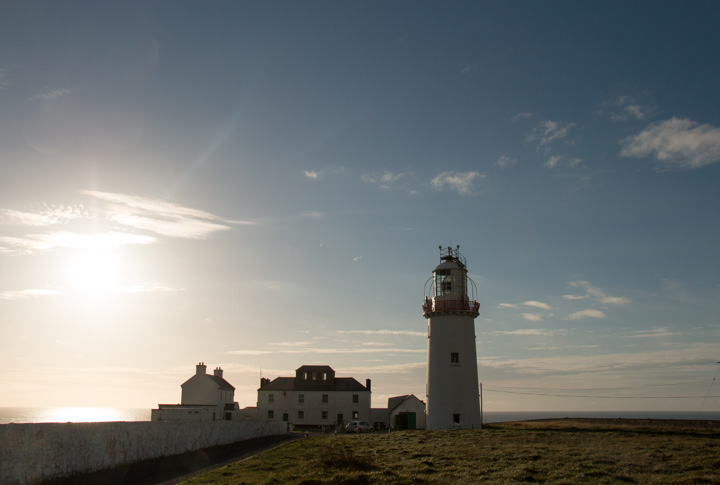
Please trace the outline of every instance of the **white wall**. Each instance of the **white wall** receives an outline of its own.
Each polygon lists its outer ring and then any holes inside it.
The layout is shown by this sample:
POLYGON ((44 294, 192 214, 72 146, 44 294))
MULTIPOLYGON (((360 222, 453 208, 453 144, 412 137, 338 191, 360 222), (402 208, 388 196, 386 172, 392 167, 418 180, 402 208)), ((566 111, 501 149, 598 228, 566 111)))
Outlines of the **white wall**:
POLYGON ((344 424, 352 420, 352 411, 358 411, 358 420, 370 422, 370 391, 329 391, 325 390, 297 391, 271 391, 259 390, 258 395, 258 419, 268 419, 268 410, 274 410, 273 420, 282 420, 283 413, 288 413, 289 422, 295 425, 326 425, 331 426, 337 424, 337 415, 342 413, 344 424), (328 394, 328 403, 322 403, 322 394, 328 394), (304 410, 304 419, 298 419, 298 410, 304 410), (305 402, 299 403, 298 394, 303 394, 305 402), (327 411, 328 415, 327 419, 322 420, 322 411, 327 411), (358 395, 358 403, 353 403, 353 395, 358 395), (268 395, 273 394, 274 402, 269 402, 268 395))
POLYGON ((256 422, 238 422, 221 421, 200 423, 190 422, 175 423, 167 422, 60 423, 0 424, 0 483, 4 485, 26 485, 57 478, 70 476, 148 459, 173 455, 202 448, 227 444, 263 436, 283 434, 287 431, 284 423, 272 421, 256 422))

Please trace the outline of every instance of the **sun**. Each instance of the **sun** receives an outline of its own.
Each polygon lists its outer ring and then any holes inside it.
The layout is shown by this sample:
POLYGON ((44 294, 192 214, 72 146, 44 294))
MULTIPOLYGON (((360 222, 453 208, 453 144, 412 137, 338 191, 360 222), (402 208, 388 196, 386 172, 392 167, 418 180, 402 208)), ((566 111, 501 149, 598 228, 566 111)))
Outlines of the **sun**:
POLYGON ((73 291, 84 293, 106 293, 117 289, 120 285, 123 273, 123 269, 114 249, 86 249, 78 251, 68 259, 65 265, 65 281, 73 291))

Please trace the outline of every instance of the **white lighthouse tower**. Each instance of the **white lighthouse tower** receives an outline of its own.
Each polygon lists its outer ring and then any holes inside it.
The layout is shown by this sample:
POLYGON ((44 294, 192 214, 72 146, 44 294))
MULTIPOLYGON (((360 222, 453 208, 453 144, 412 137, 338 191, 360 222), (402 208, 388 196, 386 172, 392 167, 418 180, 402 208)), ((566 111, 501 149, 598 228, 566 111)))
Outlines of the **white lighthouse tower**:
POLYGON ((440 247, 440 262, 425 285, 425 299, 423 305, 423 315, 428 321, 427 408, 427 429, 434 430, 457 428, 480 428, 482 424, 479 401, 478 374, 474 320, 479 314, 475 283, 468 277, 465 258, 461 255, 458 247, 440 247))

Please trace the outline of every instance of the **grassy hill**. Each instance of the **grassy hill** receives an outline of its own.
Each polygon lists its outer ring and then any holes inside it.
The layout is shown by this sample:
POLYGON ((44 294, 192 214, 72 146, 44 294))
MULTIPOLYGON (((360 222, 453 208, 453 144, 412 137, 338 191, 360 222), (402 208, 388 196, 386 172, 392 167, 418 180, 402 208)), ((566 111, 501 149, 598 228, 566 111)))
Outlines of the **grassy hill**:
POLYGON ((443 431, 412 431, 383 434, 314 436, 289 443, 244 461, 231 464, 190 480, 187 484, 343 484, 414 483, 443 484, 544 482, 549 483, 664 483, 720 483, 720 429, 701 423, 696 424, 663 422, 654 423, 619 420, 556 420, 488 425, 483 430, 443 431))

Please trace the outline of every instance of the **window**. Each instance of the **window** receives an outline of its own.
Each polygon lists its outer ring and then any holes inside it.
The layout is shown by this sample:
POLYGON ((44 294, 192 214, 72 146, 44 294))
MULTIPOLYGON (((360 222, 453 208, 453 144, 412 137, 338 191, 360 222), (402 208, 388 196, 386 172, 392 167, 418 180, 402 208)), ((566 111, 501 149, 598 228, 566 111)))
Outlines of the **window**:
POLYGON ((355 394, 354 393, 352 400, 353 403, 359 403, 359 395, 355 394))
POLYGON ((312 380, 317 380, 317 372, 312 372, 312 380))
POLYGON ((304 419, 304 412, 305 411, 302 410, 298 411, 298 419, 304 419))
POLYGON ((451 271, 448 269, 444 270, 437 270, 435 273, 435 286, 436 296, 447 295, 451 293, 452 289, 452 280, 451 271))
POLYGON ((329 400, 329 398, 328 394, 323 394, 322 397, 322 403, 327 404, 329 400))
POLYGON ((451 355, 451 363, 456 364, 460 363, 459 362, 459 353, 456 352, 452 352, 451 355))
POLYGON ((268 410, 267 415, 268 419, 274 419, 274 411, 272 410, 268 410))
POLYGON ((269 395, 268 393, 268 403, 274 403, 274 394, 270 393, 269 395))
POLYGON ((357 411, 352 411, 352 419, 355 420, 359 419, 359 412, 357 411))
POLYGON ((303 380, 308 380, 308 374, 307 372, 303 372, 303 380))
POLYGON ((460 419, 460 414, 453 414, 453 423, 459 424, 461 422, 460 419))
POLYGON ((328 411, 322 411, 322 420, 325 421, 328 419, 328 411))
POLYGON ((304 394, 299 394, 298 397, 298 403, 304 403, 304 394))
POLYGON ((327 379, 327 373, 325 372, 323 372, 323 381, 326 381, 327 379))

